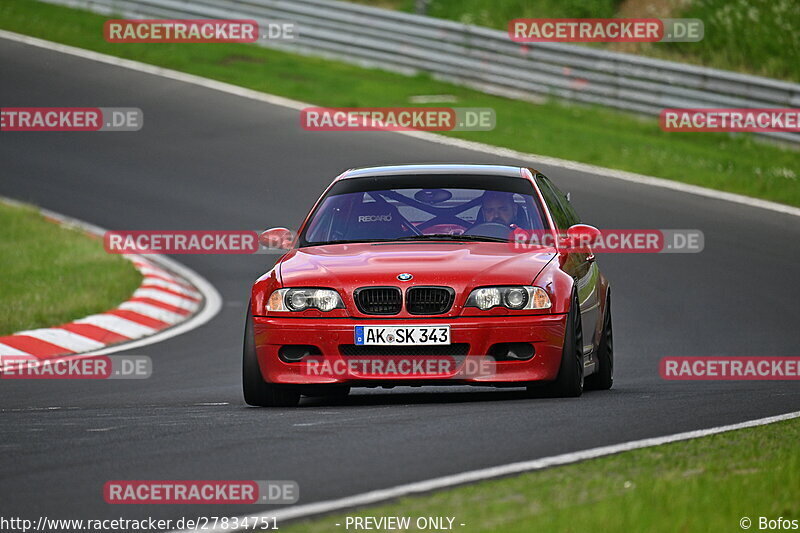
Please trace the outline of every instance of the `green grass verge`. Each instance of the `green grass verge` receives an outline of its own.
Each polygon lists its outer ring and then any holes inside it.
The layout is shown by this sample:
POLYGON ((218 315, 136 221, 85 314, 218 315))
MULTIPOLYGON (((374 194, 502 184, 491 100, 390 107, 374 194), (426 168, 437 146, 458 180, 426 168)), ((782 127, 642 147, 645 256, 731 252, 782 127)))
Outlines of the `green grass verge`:
POLYGON ((0 336, 23 330, 57 325, 92 314, 106 311, 127 300, 141 283, 141 276, 131 263, 119 255, 106 254, 101 241, 87 236, 81 231, 66 228, 47 221, 33 207, 8 205, 0 202, 0 313, 0 336))
MULTIPOLYGON (((665 0, 656 2, 601 0, 431 0, 427 12, 430 16, 505 30, 510 20, 516 18, 584 18, 637 17, 695 18, 704 20, 705 33, 702 41, 694 43, 646 43, 622 46, 611 44, 602 46, 668 59, 800 82, 800 71, 797 64, 800 53, 800 4, 795 0, 665 0)), ((406 11, 414 12, 415 0, 356 0, 360 3, 406 11)))
MULTIPOLYGON (((402 516, 416 517, 437 516, 455 517, 454 531, 519 533, 574 532, 578 533, 594 531, 629 533, 634 531, 661 532, 741 532, 739 520, 746 516, 752 520, 752 530, 758 530, 758 517, 800 519, 800 457, 796 445, 800 437, 800 420, 795 419, 770 425, 719 434, 694 440, 659 446, 498 480, 484 482, 416 497, 403 498, 393 503, 281 526, 285 533, 345 531, 346 516, 375 517, 402 516)), ((406 531, 420 531, 413 526, 406 531)))
POLYGON ((675 12, 676 18, 696 18, 704 21, 705 30, 704 39, 697 43, 648 43, 634 49, 639 52, 657 57, 792 81, 800 83, 800 69, 797 64, 800 52, 800 4, 795 0, 694 0, 686 8, 675 12))
MULTIPOLYGON (((487 95, 478 91, 436 81, 425 75, 411 77, 241 44, 110 44, 101 37, 104 17, 82 11, 25 0, 5 0, 0 5, 0 28, 174 69, 324 106, 409 106, 409 97, 416 95, 449 94, 458 98, 457 106, 495 108, 498 126, 492 132, 452 132, 447 135, 513 149, 641 173, 799 206, 800 190, 796 179, 800 173, 800 151, 761 142, 746 134, 736 136, 712 133, 667 133, 660 130, 656 120, 594 107, 548 102, 540 105, 487 95)), ((336 135, 331 132, 321 132, 316 135, 336 135)))
MULTIPOLYGON (((614 17, 622 0, 430 0, 427 6, 426 14, 433 17, 453 20, 464 23, 506 30, 510 20, 517 18, 603 18, 614 17)), ((357 3, 414 13, 416 8, 416 0, 347 0, 357 3)))

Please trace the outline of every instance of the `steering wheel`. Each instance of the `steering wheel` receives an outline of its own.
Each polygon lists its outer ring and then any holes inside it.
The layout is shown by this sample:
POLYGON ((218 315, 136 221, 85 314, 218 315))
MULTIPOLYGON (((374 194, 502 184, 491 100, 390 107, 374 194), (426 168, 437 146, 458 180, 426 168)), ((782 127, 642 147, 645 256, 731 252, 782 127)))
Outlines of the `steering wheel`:
POLYGON ((495 222, 482 222, 464 231, 463 235, 473 235, 498 238, 507 239, 512 229, 508 225, 495 222))

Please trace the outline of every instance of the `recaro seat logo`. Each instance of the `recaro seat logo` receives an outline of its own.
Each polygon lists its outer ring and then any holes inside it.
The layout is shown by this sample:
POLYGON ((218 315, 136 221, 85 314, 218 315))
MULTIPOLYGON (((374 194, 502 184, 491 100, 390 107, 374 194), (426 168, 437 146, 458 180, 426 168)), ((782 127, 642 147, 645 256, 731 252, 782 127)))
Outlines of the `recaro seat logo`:
POLYGON ((392 215, 388 214, 386 215, 363 215, 358 217, 358 222, 390 222, 392 219, 392 215))

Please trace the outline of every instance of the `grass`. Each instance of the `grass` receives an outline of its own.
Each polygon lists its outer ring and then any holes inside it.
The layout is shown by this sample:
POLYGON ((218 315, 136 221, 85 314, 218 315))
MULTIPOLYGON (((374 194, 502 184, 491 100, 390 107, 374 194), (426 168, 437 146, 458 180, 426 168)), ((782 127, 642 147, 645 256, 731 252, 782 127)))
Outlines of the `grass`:
POLYGON ((69 229, 47 221, 33 207, 15 206, 0 203, 0 289, 0 336, 23 330, 53 326, 113 308, 128 299, 141 282, 141 276, 131 263, 119 255, 106 254, 101 241, 89 237, 80 231, 69 229))
MULTIPOLYGON (((746 516, 752 520, 752 530, 758 530, 758 517, 800 519, 800 456, 797 452, 797 443, 800 438, 800 420, 795 419, 770 425, 724 433, 698 439, 638 450, 580 463, 398 500, 393 503, 281 526, 285 533, 345 531, 346 517, 366 517, 409 516, 414 521, 417 517, 440 516, 454 517, 454 531, 515 533, 578 532, 596 531, 628 533, 632 531, 663 532, 701 532, 740 531, 739 520, 746 516)), ((407 531, 420 531, 413 526, 407 531)))
MULTIPOLYGON (((622 0, 430 0, 425 13, 429 16, 453 20, 460 22, 501 29, 506 29, 510 20, 516 18, 593 18, 614 17, 622 0)), ((415 13, 415 0, 396 0, 393 8, 415 13)), ((359 3, 378 5, 382 0, 359 0, 359 3)))
MULTIPOLYGON (((749 134, 732 135, 717 133, 669 133, 661 131, 656 120, 589 106, 569 105, 552 101, 536 104, 492 96, 471 89, 433 80, 428 75, 408 76, 241 44, 111 44, 102 39, 102 27, 105 17, 83 11, 26 0, 4 0, 0 5, 0 28, 194 74, 323 106, 404 106, 413 95, 449 94, 457 98, 456 106, 495 108, 498 126, 491 132, 450 132, 446 135, 528 152, 641 173, 799 206, 800 190, 797 179, 800 168, 800 151, 758 141, 749 134)), ((321 132, 317 135, 331 135, 335 133, 321 132)))
MULTIPOLYGON (((503 29, 507 27, 509 20, 516 18, 591 18, 614 17, 621 0, 430 0, 425 13, 429 16, 453 20, 460 22, 503 29)), ((410 12, 415 12, 416 0, 348 0, 357 3, 410 12)))
POLYGON ((800 83, 800 68, 797 61, 800 54, 800 4, 795 0, 694 0, 686 9, 676 13, 676 18, 697 18, 704 21, 705 29, 704 39, 697 43, 645 43, 637 47, 633 51, 657 57, 786 80, 800 83))
MULTIPOLYGON (((509 20, 516 18, 580 18, 637 17, 695 18, 704 20, 705 32, 704 39, 696 43, 646 43, 621 45, 607 44, 608 48, 637 53, 668 59, 800 82, 800 71, 797 60, 800 55, 800 4, 795 0, 663 0, 651 1, 629 0, 431 0, 426 12, 430 16, 506 30, 509 20)), ((415 0, 356 0, 360 3, 406 11, 414 12, 415 0)))

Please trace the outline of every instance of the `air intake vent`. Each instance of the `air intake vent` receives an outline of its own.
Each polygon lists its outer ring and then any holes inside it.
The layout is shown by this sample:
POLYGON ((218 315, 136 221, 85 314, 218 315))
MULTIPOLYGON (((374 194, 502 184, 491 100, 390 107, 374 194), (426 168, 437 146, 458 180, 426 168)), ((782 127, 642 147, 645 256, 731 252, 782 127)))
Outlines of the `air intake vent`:
POLYGON ((354 291, 354 298, 357 306, 360 311, 365 314, 376 315, 391 315, 398 314, 402 307, 402 297, 400 289, 396 287, 362 287, 354 291))
POLYGON ((410 314, 419 315, 431 315, 442 314, 448 312, 453 304, 454 296, 454 289, 447 287, 432 287, 418 286, 408 288, 406 292, 406 309, 410 314))
POLYGON ((469 353, 469 343, 456 343, 448 345, 399 346, 385 346, 353 345, 351 344, 339 346, 340 354, 344 356, 353 357, 361 356, 365 357, 376 356, 465 356, 469 353))

